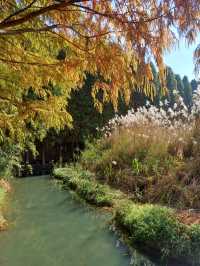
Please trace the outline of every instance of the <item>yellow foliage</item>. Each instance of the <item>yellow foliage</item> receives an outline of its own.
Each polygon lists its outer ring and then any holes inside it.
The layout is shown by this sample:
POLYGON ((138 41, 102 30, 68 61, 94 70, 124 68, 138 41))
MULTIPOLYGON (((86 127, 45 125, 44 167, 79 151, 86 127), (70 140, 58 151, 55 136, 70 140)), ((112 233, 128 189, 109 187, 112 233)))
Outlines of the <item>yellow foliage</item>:
MULTIPOLYGON (((163 0, 159 1, 149 0, 115 0, 111 1, 93 0, 88 1, 80 0, 64 1, 44 0, 6 0, 0 2, 1 11, 0 16, 0 126, 2 134, 13 138, 22 139, 30 132, 34 126, 47 130, 52 127, 60 128, 71 123, 71 118, 65 107, 72 88, 80 87, 87 72, 103 78, 95 83, 93 91, 96 106, 101 110, 104 101, 111 101, 116 109, 119 95, 123 95, 128 103, 131 90, 143 90, 149 97, 154 97, 155 92, 152 82, 152 74, 150 66, 150 62, 154 59, 159 69, 161 82, 164 88, 165 68, 163 60, 163 53, 174 45, 177 40, 177 33, 186 37, 189 44, 195 41, 199 27, 197 23, 200 13, 200 0, 163 0), (61 88, 59 96, 46 88, 52 81, 61 88), (59 50, 65 48, 65 57, 58 60, 57 56, 59 50), (102 101, 97 98, 98 91, 104 92, 102 101), (30 98, 30 87, 33 92, 30 98)), ((199 63, 199 50, 196 50, 197 67, 199 63)))

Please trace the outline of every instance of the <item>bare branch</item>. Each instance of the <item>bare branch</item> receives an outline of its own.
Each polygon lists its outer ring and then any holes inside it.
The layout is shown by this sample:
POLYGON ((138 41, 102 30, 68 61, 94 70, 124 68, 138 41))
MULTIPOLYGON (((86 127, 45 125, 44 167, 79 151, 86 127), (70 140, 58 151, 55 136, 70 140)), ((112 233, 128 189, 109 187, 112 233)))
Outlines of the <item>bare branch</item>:
POLYGON ((35 66, 50 67, 52 66, 52 67, 63 64, 63 62, 49 63, 32 62, 22 61, 12 60, 4 58, 0 58, 0 61, 7 63, 14 64, 32 65, 35 66))
POLYGON ((38 10, 34 11, 31 12, 25 15, 21 18, 16 19, 7 21, 1 21, 0 24, 0 29, 4 29, 12 27, 25 23, 25 22, 33 20, 35 18, 48 12, 59 8, 64 8, 75 3, 91 1, 89 0, 69 0, 67 1, 61 1, 60 3, 56 3, 48 6, 46 6, 38 10))
POLYGON ((29 33, 33 32, 34 33, 38 33, 46 31, 48 31, 58 28, 58 25, 56 24, 54 25, 47 26, 40 28, 36 29, 32 28, 25 28, 14 30, 0 30, 0 36, 9 35, 16 35, 25 33, 29 33))
POLYGON ((37 0, 33 0, 30 4, 23 8, 19 10, 18 10, 12 14, 10 15, 1 22, 2 23, 3 23, 9 20, 13 17, 20 14, 21 13, 22 13, 30 8, 37 0))

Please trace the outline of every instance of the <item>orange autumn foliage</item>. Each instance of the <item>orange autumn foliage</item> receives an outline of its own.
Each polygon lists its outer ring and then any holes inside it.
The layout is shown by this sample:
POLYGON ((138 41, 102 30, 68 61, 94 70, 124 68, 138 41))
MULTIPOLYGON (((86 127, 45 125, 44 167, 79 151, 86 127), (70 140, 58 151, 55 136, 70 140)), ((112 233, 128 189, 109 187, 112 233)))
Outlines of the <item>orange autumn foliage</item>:
MULTIPOLYGON (((95 104, 101 111, 103 103, 97 97, 99 90, 103 92, 103 101, 111 101, 116 109, 119 94, 123 95, 128 103, 131 90, 142 90, 149 96, 154 97, 154 90, 150 62, 154 59, 159 70, 159 75, 164 88, 165 82, 165 67, 163 59, 164 51, 171 49, 181 36, 190 44, 196 40, 200 27, 200 0, 62 0, 6 0, 0 2, 0 85, 0 135, 3 137, 8 135, 17 140, 23 139, 34 130, 47 129, 53 127, 58 129, 71 122, 71 118, 66 109, 66 100, 69 96, 72 88, 81 87, 87 72, 102 77, 94 84, 93 95, 95 104), (61 88, 57 94, 46 88, 51 80, 61 88), (65 56, 61 61, 57 59, 58 50, 65 48, 65 56), (33 98, 28 97, 31 88, 34 94, 33 98)), ((200 63, 200 48, 195 51, 196 69, 200 63)))

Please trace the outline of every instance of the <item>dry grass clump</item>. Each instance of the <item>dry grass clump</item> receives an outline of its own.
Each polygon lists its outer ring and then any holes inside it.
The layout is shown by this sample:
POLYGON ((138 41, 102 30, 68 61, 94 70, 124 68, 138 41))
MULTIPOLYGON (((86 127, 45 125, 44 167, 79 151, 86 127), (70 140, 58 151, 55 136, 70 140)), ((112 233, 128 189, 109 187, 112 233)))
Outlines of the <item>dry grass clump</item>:
POLYGON ((104 137, 92 144, 90 143, 87 148, 83 153, 81 162, 84 167, 96 173, 96 176, 105 182, 121 189, 130 194, 136 200, 143 202, 157 202, 171 206, 181 207, 191 207, 200 208, 200 176, 200 123, 197 117, 197 111, 200 110, 200 103, 194 102, 194 108, 190 113, 186 108, 182 102, 178 107, 177 103, 174 109, 163 107, 157 108, 153 106, 139 108, 136 112, 132 110, 126 116, 114 117, 103 130, 104 137))
MULTIPOLYGON (((83 154, 82 161, 83 165, 96 173, 99 178, 112 185, 120 188, 132 194, 138 200, 145 202, 161 202, 173 205, 179 194, 184 198, 188 198, 184 195, 183 182, 176 179, 176 173, 182 169, 184 162, 184 151, 186 148, 186 141, 180 140, 178 135, 174 136, 171 135, 169 130, 148 124, 150 125, 136 127, 132 130, 128 128, 121 128, 113 133, 109 138, 103 139, 93 147, 93 153, 96 146, 96 155, 90 153, 86 150, 83 154), (163 189, 165 190, 163 195, 163 189)), ((185 139, 189 137, 186 134, 185 139)), ((90 152, 91 150, 91 143, 90 145, 90 152)))

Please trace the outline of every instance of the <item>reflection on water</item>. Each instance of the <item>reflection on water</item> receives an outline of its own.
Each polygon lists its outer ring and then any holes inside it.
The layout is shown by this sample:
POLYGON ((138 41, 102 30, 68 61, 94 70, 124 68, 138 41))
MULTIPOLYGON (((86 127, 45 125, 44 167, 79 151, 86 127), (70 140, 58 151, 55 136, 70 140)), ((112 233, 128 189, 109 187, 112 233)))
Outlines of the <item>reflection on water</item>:
POLYGON ((130 265, 139 266, 156 266, 135 251, 132 257, 128 256, 127 251, 120 243, 115 235, 108 230, 106 222, 109 218, 107 214, 103 214, 91 209, 76 201, 72 197, 68 192, 60 190, 57 186, 52 185, 52 181, 45 177, 36 177, 32 178, 13 180, 14 192, 9 198, 9 207, 7 213, 7 217, 11 225, 8 231, 0 233, 0 265, 3 266, 126 266, 130 265))

